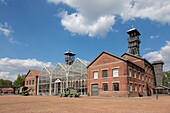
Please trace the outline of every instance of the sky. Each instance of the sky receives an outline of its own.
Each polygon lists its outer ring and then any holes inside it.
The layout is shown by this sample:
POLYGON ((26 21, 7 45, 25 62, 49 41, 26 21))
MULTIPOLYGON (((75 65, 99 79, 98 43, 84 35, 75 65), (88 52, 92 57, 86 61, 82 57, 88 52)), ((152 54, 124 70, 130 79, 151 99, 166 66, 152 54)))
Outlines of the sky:
POLYGON ((141 33, 140 40, 141 38, 140 53, 142 57, 152 62, 156 60, 164 60, 164 71, 170 70, 170 0, 152 0, 110 0, 0 0, 0 79, 15 80, 18 74, 26 74, 29 69, 37 69, 42 70, 43 66, 54 67, 58 62, 65 63, 64 58, 64 52, 71 50, 76 53, 76 57, 89 61, 92 61, 104 50, 119 56, 128 51, 128 44, 127 39, 129 38, 127 31, 133 27, 134 27, 141 33))

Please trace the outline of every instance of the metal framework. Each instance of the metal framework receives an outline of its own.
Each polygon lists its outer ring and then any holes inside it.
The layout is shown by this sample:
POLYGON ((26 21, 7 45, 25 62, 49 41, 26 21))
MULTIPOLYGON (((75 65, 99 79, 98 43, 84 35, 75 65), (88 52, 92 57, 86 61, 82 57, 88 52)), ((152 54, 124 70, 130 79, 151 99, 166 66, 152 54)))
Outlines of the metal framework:
POLYGON ((57 95, 60 93, 64 92, 66 89, 71 87, 78 90, 79 91, 81 95, 87 95, 87 67, 89 63, 90 62, 77 58, 76 58, 72 65, 68 65, 59 63, 57 65, 50 74, 47 68, 44 68, 41 72, 39 79, 38 86, 39 86, 38 90, 39 94, 44 95, 57 95))

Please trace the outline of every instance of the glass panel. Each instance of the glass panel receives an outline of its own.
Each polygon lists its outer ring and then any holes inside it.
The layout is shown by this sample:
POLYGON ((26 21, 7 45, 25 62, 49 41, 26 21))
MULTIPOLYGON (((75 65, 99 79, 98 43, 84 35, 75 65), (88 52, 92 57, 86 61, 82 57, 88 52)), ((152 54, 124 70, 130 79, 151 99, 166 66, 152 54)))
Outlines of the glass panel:
POLYGON ((107 70, 102 70, 102 77, 107 77, 108 75, 107 70))
POLYGON ((108 91, 108 83, 103 83, 102 86, 102 90, 104 91, 108 91))

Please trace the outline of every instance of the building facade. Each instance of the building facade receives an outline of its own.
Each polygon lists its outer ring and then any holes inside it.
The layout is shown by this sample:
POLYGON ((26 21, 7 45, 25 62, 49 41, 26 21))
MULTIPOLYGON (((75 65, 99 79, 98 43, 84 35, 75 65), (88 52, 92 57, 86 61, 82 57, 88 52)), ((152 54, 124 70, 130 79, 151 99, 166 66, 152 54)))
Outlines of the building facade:
POLYGON ((140 56, 139 46, 140 42, 139 37, 140 34, 136 28, 131 28, 133 29, 128 30, 129 37, 128 41, 129 45, 129 49, 127 53, 125 53, 120 57, 105 51, 104 51, 91 62, 88 66, 88 94, 92 96, 121 96, 125 97, 147 95, 151 95, 152 91, 152 89, 155 85, 154 73, 154 69, 152 65, 145 59, 140 56))
POLYGON ((158 61, 156 61, 152 62, 152 64, 154 67, 155 75, 155 80, 156 78, 155 82, 156 81, 155 85, 158 86, 162 85, 162 78, 163 70, 163 66, 164 62, 160 60, 158 61))
POLYGON ((78 58, 74 59, 75 54, 73 52, 69 51, 64 54, 66 57, 65 62, 66 60, 66 64, 58 63, 54 69, 45 68, 41 71, 38 84, 38 94, 41 95, 58 95, 63 92, 66 91, 67 88, 73 88, 79 91, 81 95, 87 95, 87 67, 89 64, 89 62, 85 60, 78 58))
POLYGON ((27 74, 26 73, 25 81, 25 85, 24 86, 29 88, 30 89, 31 89, 29 93, 31 94, 29 95, 37 95, 37 86, 38 78, 40 74, 40 71, 38 70, 29 70, 27 74))

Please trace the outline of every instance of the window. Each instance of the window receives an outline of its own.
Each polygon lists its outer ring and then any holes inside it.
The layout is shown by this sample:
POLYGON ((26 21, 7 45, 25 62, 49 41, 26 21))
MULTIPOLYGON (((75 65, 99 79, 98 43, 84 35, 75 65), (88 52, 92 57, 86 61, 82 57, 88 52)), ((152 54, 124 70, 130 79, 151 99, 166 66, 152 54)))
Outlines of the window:
POLYGON ((93 72, 93 75, 94 79, 98 79, 98 71, 94 71, 96 72, 93 72))
POLYGON ((108 77, 108 73, 107 70, 102 70, 102 77, 108 77))
POLYGON ((139 92, 143 91, 141 89, 141 85, 139 83, 139 92))
POLYGON ((136 71, 134 71, 134 78, 136 78, 136 71))
POLYGON ((137 84, 135 84, 135 91, 137 91, 137 84))
POLYGON ((132 83, 130 83, 130 91, 133 91, 132 87, 132 83))
POLYGON ((28 81, 26 81, 26 85, 28 85, 28 81))
POLYGON ((116 69, 113 69, 113 77, 118 77, 119 75, 119 73, 118 68, 114 68, 116 69))
POLYGON ((108 91, 108 83, 103 83, 102 86, 102 91, 108 91))
POLYGON ((138 79, 140 79, 140 72, 138 72, 138 79))
POLYGON ((32 80, 32 85, 34 85, 34 80, 32 80))
POLYGON ((143 91, 145 91, 145 85, 143 85, 143 91))
POLYGON ((29 85, 31 85, 31 80, 29 80, 29 85))
POLYGON ((131 77, 131 69, 129 69, 129 77, 131 77))
POLYGON ((113 91, 119 91, 119 83, 113 83, 113 91))

